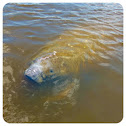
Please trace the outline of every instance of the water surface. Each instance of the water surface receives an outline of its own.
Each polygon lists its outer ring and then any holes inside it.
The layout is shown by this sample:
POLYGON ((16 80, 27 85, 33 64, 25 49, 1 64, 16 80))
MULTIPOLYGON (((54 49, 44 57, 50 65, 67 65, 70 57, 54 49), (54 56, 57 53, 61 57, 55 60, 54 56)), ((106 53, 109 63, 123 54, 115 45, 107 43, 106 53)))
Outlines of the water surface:
POLYGON ((121 4, 111 3, 75 3, 38 3, 12 3, 10 4, 6 4, 3 9, 3 103, 3 117, 5 121, 10 122, 73 122, 120 122, 123 116, 123 10, 121 4), (75 96, 71 100, 67 101, 58 100, 50 103, 43 98, 41 98, 42 94, 41 89, 33 89, 32 85, 29 90, 22 88, 24 70, 27 68, 32 56, 44 47, 46 44, 55 41, 59 41, 59 44, 61 46, 60 42, 63 41, 70 43, 84 43, 88 49, 85 53, 86 61, 88 60, 84 68, 82 68, 78 74, 80 78, 80 86, 75 96), (32 92, 34 90, 38 91, 34 97, 32 92))

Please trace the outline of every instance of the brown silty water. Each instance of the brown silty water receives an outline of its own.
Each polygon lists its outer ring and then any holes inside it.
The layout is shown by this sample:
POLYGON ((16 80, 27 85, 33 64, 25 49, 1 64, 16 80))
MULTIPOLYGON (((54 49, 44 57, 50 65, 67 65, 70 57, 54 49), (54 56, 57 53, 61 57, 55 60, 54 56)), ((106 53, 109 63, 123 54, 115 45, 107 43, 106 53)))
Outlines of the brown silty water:
MULTIPOLYGON (((54 122, 82 122, 120 122, 123 117, 123 9, 120 4, 110 3, 52 3, 24 3, 12 3, 10 4, 6 4, 3 9, 3 117, 6 122, 12 123, 21 122, 19 123, 29 122, 33 123, 54 122), (49 58, 55 70, 57 78, 54 82, 50 79, 46 80, 42 86, 37 86, 26 80, 24 76, 25 71, 35 59, 40 57, 49 57, 49 58)), ((48 77, 48 72, 45 73, 48 77)))

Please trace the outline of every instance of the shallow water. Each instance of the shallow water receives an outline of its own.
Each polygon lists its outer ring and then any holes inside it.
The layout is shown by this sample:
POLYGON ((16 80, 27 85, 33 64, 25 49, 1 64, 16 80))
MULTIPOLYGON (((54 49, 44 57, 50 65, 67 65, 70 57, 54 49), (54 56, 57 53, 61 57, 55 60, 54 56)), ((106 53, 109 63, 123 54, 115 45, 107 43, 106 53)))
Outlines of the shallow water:
MULTIPOLYGON (((71 3, 47 3, 40 4, 24 3, 14 3, 5 5, 3 11, 3 103, 3 117, 5 121, 10 122, 119 122, 123 117, 123 10, 121 5, 113 3, 112 4, 98 3, 79 4, 71 3), (46 99, 50 95, 46 86, 44 89, 36 87, 36 88, 31 85, 30 87, 22 86, 24 71, 27 67, 34 54, 39 53, 39 50, 43 49, 46 44, 51 42, 55 43, 58 42, 57 48, 62 46, 61 42, 68 42, 69 46, 76 43, 84 43, 86 48, 84 55, 86 64, 78 73, 79 79, 79 86, 77 86, 78 90, 69 99, 61 100, 54 100, 49 103, 46 99)), ((80 45, 80 51, 82 48, 80 45)))

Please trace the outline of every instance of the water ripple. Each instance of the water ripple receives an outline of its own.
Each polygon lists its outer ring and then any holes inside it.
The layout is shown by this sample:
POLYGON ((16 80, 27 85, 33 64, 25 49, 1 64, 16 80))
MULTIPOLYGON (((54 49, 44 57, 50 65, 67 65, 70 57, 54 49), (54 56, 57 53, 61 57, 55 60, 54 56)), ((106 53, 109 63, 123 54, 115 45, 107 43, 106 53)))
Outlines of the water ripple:
MULTIPOLYGON (((4 75, 4 115, 5 119, 9 122, 32 122, 36 121, 41 122, 53 121, 56 119, 60 121, 60 116, 62 117, 64 111, 70 115, 73 113, 73 116, 64 116, 63 121, 69 119, 73 121, 77 120, 82 121, 93 120, 98 122, 100 120, 104 122, 111 119, 114 120, 120 120, 113 118, 117 115, 117 119, 121 113, 121 97, 121 90, 123 67, 123 9, 121 5, 116 3, 9 3, 4 6, 3 11, 3 38, 4 75), (77 110, 71 108, 70 105, 66 106, 65 107, 61 106, 56 110, 57 105, 53 104, 51 110, 47 109, 49 106, 44 103, 43 99, 33 99, 37 101, 35 102, 31 100, 32 104, 22 107, 17 106, 12 102, 19 102, 23 105, 22 101, 26 101, 25 105, 30 100, 17 98, 18 91, 16 90, 20 83, 20 81, 24 71, 24 68, 29 60, 35 53, 44 48, 43 46, 53 41, 56 45, 52 45, 52 49, 54 46, 61 51, 60 49, 64 49, 67 52, 68 51, 74 52, 74 48, 79 53, 83 52, 83 56, 85 61, 86 66, 84 69, 84 73, 82 73, 82 82, 80 92, 80 96, 78 100, 81 99, 75 107, 77 110), (57 117, 55 116, 54 120, 50 120, 58 113, 60 114, 57 117), (95 65, 94 69, 91 68, 95 65), (46 105, 43 110, 43 106, 46 105), (24 109, 26 109, 26 114, 24 110, 24 109), (100 113, 103 111, 104 109, 104 113, 100 113), (10 93, 8 96, 8 91, 10 93)), ((74 53, 70 55, 76 54, 74 53)))

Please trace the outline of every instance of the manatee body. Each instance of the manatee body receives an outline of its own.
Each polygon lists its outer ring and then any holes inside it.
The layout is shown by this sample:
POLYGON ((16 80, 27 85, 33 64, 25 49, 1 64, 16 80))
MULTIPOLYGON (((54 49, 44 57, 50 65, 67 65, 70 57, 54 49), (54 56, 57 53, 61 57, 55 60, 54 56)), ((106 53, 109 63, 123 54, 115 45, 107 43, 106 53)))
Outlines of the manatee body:
POLYGON ((52 91, 54 96, 58 94, 58 98, 60 98, 66 95, 70 94, 71 90, 73 93, 79 87, 79 80, 77 76, 78 72, 79 72, 81 67, 79 66, 83 66, 85 63, 85 59, 84 55, 87 49, 86 45, 84 43, 70 42, 60 42, 57 41, 50 43, 45 46, 38 52, 36 56, 33 57, 31 65, 26 69, 24 75, 28 78, 32 81, 33 81, 37 84, 41 85, 45 84, 53 86, 53 90, 52 91))

